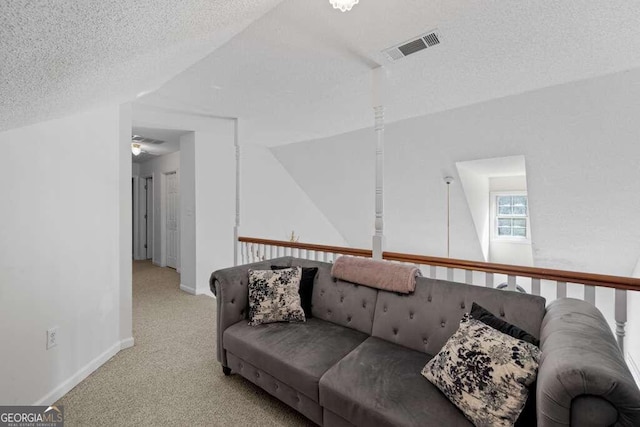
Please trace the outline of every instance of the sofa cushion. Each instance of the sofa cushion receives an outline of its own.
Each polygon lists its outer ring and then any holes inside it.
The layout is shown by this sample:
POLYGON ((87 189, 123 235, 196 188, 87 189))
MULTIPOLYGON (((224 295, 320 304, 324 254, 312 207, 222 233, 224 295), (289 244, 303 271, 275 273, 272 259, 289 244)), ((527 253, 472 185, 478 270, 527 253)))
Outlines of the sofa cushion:
POLYGON ((517 339, 519 339, 539 347, 539 340, 537 339, 527 332, 499 318, 478 304, 474 302, 470 313, 472 318, 481 322, 501 332, 517 339))
POLYGON ((270 375, 258 368, 234 355, 232 352, 227 352, 228 364, 229 368, 233 371, 241 375, 248 380, 255 384, 301 413, 311 420, 319 425, 322 425, 323 415, 323 408, 315 401, 291 387, 277 378, 270 375))
POLYGON ((420 371, 432 356, 400 346, 378 338, 370 337, 353 351, 329 370, 320 380, 320 405, 355 425, 396 426, 468 426, 472 425, 458 409, 432 384, 420 375, 420 371))
POLYGON ((465 284, 418 277, 414 294, 404 295, 383 291, 378 292, 372 335, 428 354, 437 354, 444 344, 458 328, 459 322, 463 315, 471 310, 472 303, 476 302, 509 323, 513 324, 539 338, 542 320, 545 313, 545 299, 537 296, 465 284))
POLYGON ((318 398, 318 381, 327 370, 367 338, 367 334, 314 318, 304 323, 276 323, 251 326, 242 321, 230 326, 224 333, 224 341, 225 349, 302 393, 317 402, 318 398))
POLYGON ((372 288, 336 279, 331 276, 331 270, 332 264, 309 261, 295 260, 295 264, 304 267, 318 266, 318 275, 313 289, 312 308, 313 316, 327 321, 358 330, 370 335, 372 330, 374 313, 378 291, 372 288))
MULTIPOLYGON (((310 268, 302 267, 302 275, 299 288, 300 302, 305 314, 305 318, 309 319, 313 317, 312 312, 312 301, 313 289, 318 270, 317 267, 310 268)), ((270 265, 272 270, 278 270, 291 268, 287 266, 270 265)))
POLYGON ((283 321, 292 322, 305 322, 305 317, 300 300, 299 289, 302 272, 301 267, 295 267, 279 270, 249 270, 249 314, 250 324, 254 326, 259 324, 283 321))
POLYGON ((540 355, 540 349, 534 345, 503 333, 465 314, 458 330, 447 342, 438 354, 425 365, 422 374, 442 391, 475 425, 500 426, 506 427, 513 426, 523 409, 529 393, 528 388, 536 378, 540 355))

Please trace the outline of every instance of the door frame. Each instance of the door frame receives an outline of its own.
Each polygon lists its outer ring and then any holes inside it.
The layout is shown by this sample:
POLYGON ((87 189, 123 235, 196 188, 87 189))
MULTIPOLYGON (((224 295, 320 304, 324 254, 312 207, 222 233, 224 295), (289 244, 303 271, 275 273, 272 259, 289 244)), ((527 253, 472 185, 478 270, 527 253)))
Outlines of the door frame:
MULTIPOLYGON (((163 172, 160 177, 160 224, 161 254, 160 267, 167 267, 167 246, 166 242, 167 236, 166 230, 167 214, 167 199, 166 195, 167 187, 167 175, 175 173, 177 181, 180 182, 180 178, 179 167, 174 170, 163 172)), ((178 202, 177 223, 178 241, 177 248, 176 271, 180 273, 181 262, 180 239, 180 226, 181 222, 180 207, 180 202, 178 202)), ((179 186, 178 188, 178 197, 180 197, 179 186)))
POLYGON ((145 189, 145 211, 146 218, 142 217, 145 221, 145 240, 142 247, 145 249, 145 259, 150 259, 153 261, 155 254, 155 180, 153 174, 144 178, 146 188, 145 189), (149 212, 151 212, 151 220, 149 225, 149 212), (149 229, 152 230, 150 234, 151 238, 149 238, 149 229), (150 183, 151 188, 148 188, 150 183), (146 249, 144 246, 146 244, 146 249))

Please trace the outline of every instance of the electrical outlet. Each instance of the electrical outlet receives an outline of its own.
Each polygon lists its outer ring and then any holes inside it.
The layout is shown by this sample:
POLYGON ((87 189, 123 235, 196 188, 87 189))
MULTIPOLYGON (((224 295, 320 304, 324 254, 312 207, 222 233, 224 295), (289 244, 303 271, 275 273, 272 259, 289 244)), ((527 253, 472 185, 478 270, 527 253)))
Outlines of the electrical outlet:
POLYGON ((46 346, 47 350, 52 348, 53 347, 57 346, 58 332, 58 328, 57 326, 47 330, 47 344, 46 346))

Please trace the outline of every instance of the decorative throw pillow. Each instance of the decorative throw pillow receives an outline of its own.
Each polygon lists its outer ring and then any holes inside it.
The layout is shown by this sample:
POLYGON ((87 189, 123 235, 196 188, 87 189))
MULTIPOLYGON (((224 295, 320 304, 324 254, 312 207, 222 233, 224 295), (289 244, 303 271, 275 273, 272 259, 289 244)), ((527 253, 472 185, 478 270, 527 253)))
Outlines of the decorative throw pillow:
POLYGON ((279 270, 249 270, 249 325, 255 326, 261 324, 283 321, 292 322, 305 322, 304 312, 301 306, 298 291, 302 272, 300 267, 279 270))
MULTIPOLYGON (((480 321, 497 330, 513 337, 530 343, 539 347, 539 340, 527 332, 499 318, 485 308, 474 302, 470 314, 472 318, 480 321)), ((529 387, 529 395, 525 404, 524 408, 516 422, 514 427, 534 427, 537 423, 536 398, 535 394, 536 386, 535 380, 529 387)))
MULTIPOLYGON (((302 267, 302 276, 299 289, 299 293, 301 301, 301 305, 304 311, 306 319, 312 318, 312 298, 315 279, 318 271, 317 267, 310 268, 302 267)), ((279 270, 291 267, 271 265, 271 270, 279 270)))
POLYGON ((528 396, 528 387, 536 378, 540 355, 540 351, 536 346, 502 333, 479 321, 471 318, 466 313, 458 330, 446 343, 439 353, 425 365, 421 374, 436 386, 477 426, 512 426, 523 409, 528 396))
POLYGON ((538 347, 539 347, 539 340, 527 332, 514 325, 507 322, 499 318, 478 304, 474 302, 471 309, 470 315, 473 319, 478 320, 499 331, 513 337, 530 343, 538 347))

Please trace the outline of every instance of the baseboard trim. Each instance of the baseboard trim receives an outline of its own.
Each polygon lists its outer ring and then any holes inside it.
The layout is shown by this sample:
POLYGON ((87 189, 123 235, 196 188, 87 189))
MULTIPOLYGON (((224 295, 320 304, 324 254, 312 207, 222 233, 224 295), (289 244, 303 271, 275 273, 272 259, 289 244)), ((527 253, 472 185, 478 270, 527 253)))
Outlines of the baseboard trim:
POLYGON ((197 293, 197 295, 203 295, 208 297, 216 299, 215 298, 215 297, 211 291, 207 289, 206 290, 202 290, 197 293))
POLYGON ((188 293, 192 295, 197 295, 196 290, 185 285, 181 284, 180 285, 180 290, 181 290, 188 293))
POLYGON ((627 359, 629 367, 636 382, 640 387, 640 370, 634 359, 629 352, 628 354, 627 352, 627 359))
POLYGON ((69 378, 61 383, 50 392, 33 404, 38 406, 43 405, 50 405, 54 403, 71 390, 121 350, 124 342, 133 344, 133 338, 129 338, 125 340, 117 342, 101 354, 92 360, 69 378))
POLYGON ((120 341, 120 350, 123 350, 134 346, 134 338, 132 337, 130 337, 120 341))

